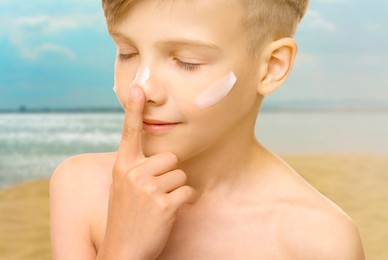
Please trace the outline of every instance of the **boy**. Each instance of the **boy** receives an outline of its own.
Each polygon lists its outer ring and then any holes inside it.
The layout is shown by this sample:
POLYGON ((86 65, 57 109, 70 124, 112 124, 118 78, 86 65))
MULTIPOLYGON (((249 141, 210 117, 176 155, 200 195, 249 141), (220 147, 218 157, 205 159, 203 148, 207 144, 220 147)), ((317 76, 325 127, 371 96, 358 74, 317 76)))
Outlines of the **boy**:
POLYGON ((56 259, 364 259, 363 252, 357 229, 346 214, 310 186, 284 162, 263 147, 254 137, 254 125, 263 97, 278 88, 287 78, 295 58, 297 46, 292 36, 307 7, 308 0, 191 0, 103 0, 103 6, 110 34, 118 49, 115 71, 115 91, 126 112, 121 142, 117 153, 80 155, 66 161, 57 168, 51 179, 51 223, 53 254, 56 259))

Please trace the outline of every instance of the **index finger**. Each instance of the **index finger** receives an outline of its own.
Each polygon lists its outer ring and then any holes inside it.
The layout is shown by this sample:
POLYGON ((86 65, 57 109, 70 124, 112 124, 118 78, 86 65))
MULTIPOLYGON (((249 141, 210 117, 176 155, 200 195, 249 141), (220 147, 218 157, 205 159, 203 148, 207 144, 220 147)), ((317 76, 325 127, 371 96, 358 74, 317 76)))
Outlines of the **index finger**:
POLYGON ((143 121, 142 116, 144 108, 145 98, 143 90, 135 83, 131 87, 129 97, 126 104, 125 109, 125 115, 124 124, 123 128, 121 141, 119 147, 117 157, 117 162, 122 163, 131 163, 136 160, 144 157, 141 140, 142 134, 143 121))

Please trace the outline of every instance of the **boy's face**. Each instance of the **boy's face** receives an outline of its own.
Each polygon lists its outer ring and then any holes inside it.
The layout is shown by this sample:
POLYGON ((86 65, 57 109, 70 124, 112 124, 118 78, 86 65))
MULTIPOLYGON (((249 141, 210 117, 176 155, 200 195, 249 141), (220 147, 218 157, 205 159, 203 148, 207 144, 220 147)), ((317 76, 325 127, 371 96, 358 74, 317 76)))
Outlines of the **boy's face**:
MULTIPOLYGON (((241 138, 241 134, 253 133, 254 120, 261 100, 256 91, 259 78, 255 62, 247 52, 248 45, 246 33, 241 24, 241 8, 237 1, 224 0, 164 1, 156 1, 142 0, 133 7, 123 21, 110 32, 118 51, 115 67, 115 85, 120 103, 125 104, 128 96, 130 83, 135 79, 142 81, 146 99, 143 116, 145 123, 157 121, 177 123, 167 128, 153 128, 145 125, 143 137, 143 149, 146 156, 165 151, 174 152, 182 161, 216 144, 221 144, 224 139, 229 141, 241 138), (236 75, 237 81, 225 97, 217 98, 205 106, 198 106, 194 101, 201 95, 211 95, 206 90, 229 75, 236 75)), ((220 86, 212 92, 221 91, 220 86)))

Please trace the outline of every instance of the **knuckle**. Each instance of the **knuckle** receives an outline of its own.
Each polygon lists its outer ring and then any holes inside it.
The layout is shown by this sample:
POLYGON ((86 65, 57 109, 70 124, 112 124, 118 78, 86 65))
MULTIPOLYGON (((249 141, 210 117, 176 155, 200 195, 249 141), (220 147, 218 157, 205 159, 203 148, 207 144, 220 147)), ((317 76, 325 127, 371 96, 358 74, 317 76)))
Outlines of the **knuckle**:
POLYGON ((182 182, 186 183, 187 179, 187 175, 183 172, 185 171, 180 170, 176 170, 177 179, 178 177, 182 182))
POLYGON ((165 152, 164 155, 165 153, 166 160, 169 160, 167 161, 174 165, 177 165, 178 163, 178 158, 174 153, 170 152, 165 152))
POLYGON ((167 198, 163 197, 157 197, 156 202, 156 204, 159 209, 160 210, 164 212, 172 210, 171 209, 171 205, 168 201, 167 198))
POLYGON ((117 163, 113 165, 112 171, 115 173, 120 173, 124 171, 124 168, 121 164, 117 163))
POLYGON ((135 168, 136 169, 132 169, 126 176, 127 177, 127 181, 128 181, 133 184, 143 184, 141 183, 142 181, 141 174, 139 170, 135 168))
POLYGON ((158 187, 154 181, 151 181, 147 183, 144 187, 145 191, 149 194, 154 194, 158 191, 158 187))
POLYGON ((195 193, 194 189, 188 186, 183 186, 182 193, 186 201, 192 199, 195 194, 195 193))
POLYGON ((123 127, 122 138, 122 139, 127 140, 132 138, 130 137, 132 137, 139 131, 132 126, 127 123, 125 123, 123 127))
POLYGON ((126 172, 125 166, 124 168, 121 164, 116 163, 113 167, 112 170, 112 176, 113 180, 121 179, 122 175, 126 172))

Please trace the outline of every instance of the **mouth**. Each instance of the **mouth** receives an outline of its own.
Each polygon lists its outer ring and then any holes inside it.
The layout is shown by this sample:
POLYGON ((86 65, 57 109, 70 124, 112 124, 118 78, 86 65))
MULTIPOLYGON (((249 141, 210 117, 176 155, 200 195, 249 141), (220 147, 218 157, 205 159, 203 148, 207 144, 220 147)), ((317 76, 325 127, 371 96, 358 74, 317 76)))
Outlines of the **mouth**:
POLYGON ((182 122, 171 122, 156 120, 146 119, 144 120, 143 121, 143 131, 153 134, 159 134, 166 133, 172 130, 178 126, 182 122))

